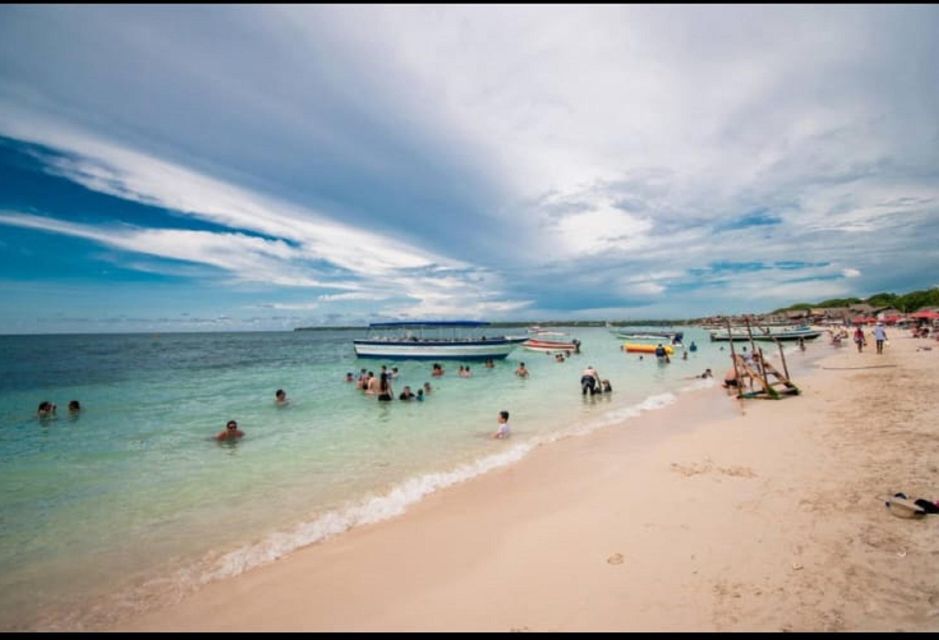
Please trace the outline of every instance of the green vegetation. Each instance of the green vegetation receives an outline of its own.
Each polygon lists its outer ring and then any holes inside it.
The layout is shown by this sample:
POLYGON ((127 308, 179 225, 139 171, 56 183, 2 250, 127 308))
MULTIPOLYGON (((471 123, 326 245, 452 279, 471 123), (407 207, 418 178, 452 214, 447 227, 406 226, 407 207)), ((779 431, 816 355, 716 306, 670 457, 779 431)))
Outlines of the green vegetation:
POLYGON ((800 303, 776 310, 771 313, 779 313, 816 308, 844 307, 849 305, 865 303, 877 308, 892 307, 906 313, 913 312, 925 307, 939 306, 939 287, 926 290, 914 291, 902 295, 886 292, 874 294, 866 299, 854 298, 832 299, 817 303, 800 303))

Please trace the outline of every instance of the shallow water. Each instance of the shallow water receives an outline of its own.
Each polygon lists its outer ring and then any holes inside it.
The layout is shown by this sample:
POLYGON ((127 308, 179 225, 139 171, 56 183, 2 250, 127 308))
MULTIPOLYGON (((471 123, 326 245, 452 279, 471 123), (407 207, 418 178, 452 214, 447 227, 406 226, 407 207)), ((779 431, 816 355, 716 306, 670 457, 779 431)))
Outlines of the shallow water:
POLYGON ((430 378, 430 362, 356 360, 351 343, 362 331, 200 334, 32 336, 0 336, 0 628, 79 628, 180 593, 205 581, 234 574, 361 523, 392 517, 427 493, 521 458, 537 443, 602 426, 673 401, 678 391, 696 383, 688 379, 710 366, 720 378, 728 363, 727 346, 708 342, 706 331, 685 329, 685 342, 700 346, 685 362, 679 352, 668 366, 618 350, 622 342, 603 328, 561 329, 582 340, 583 353, 561 364, 546 354, 518 349, 490 370, 477 363, 447 362, 444 378, 430 378), (423 403, 380 403, 344 382, 345 373, 365 367, 378 373, 381 363, 400 368, 393 393, 431 381, 434 391, 423 403), (613 394, 584 399, 580 394, 579 375, 588 363, 612 382, 613 394), (247 435, 238 443, 218 444, 211 438, 232 418, 247 435), (511 412, 512 438, 493 441, 498 410, 511 412), (34 414, 39 401, 47 399, 59 405, 56 419, 40 420, 34 414), (69 417, 66 407, 70 399, 80 399, 83 409, 78 417, 69 417), (466 380, 455 375, 459 364, 471 365, 474 376, 466 380), (285 389, 290 404, 275 406, 274 390, 285 389), (532 374, 523 380, 512 373, 522 360, 532 374))

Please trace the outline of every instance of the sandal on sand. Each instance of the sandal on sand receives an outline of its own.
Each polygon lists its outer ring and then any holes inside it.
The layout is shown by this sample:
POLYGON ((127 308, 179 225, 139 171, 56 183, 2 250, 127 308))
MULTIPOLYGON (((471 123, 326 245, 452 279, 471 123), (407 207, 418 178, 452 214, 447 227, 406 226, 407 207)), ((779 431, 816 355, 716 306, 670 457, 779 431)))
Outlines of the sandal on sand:
POLYGON ((908 499, 906 495, 902 493, 897 493, 885 503, 885 506, 890 509, 893 514, 899 517, 911 518, 928 514, 935 514, 939 513, 939 503, 935 503, 925 499, 920 498, 913 501, 908 499))
POLYGON ((925 516, 926 512, 922 507, 905 497, 898 497, 903 494, 898 494, 888 499, 885 503, 885 505, 893 515, 903 518, 913 518, 925 516))

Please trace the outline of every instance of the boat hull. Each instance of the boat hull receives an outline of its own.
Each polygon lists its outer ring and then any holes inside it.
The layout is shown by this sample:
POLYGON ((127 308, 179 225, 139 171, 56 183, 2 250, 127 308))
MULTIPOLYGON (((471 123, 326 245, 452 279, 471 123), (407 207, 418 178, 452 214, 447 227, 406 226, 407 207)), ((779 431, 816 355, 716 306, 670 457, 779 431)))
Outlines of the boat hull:
MULTIPOLYGON (((772 342, 776 340, 783 342, 788 341, 796 341, 801 338, 805 340, 812 340, 818 338, 822 332, 809 332, 785 334, 776 334, 768 335, 755 333, 752 338, 755 341, 772 342)), ((720 341, 727 342, 731 341, 741 342, 750 340, 750 335, 739 335, 735 334, 731 337, 726 334, 711 334, 710 341, 720 341)))
POLYGON ((353 344, 355 353, 358 358, 443 360, 466 360, 504 359, 520 343, 515 340, 470 342, 464 343, 432 342, 397 342, 362 340, 355 340, 353 344))
POLYGON ((572 343, 556 341, 535 340, 531 339, 522 343, 522 347, 528 350, 545 352, 560 351, 558 352, 568 351, 572 352, 576 351, 576 346, 572 343))

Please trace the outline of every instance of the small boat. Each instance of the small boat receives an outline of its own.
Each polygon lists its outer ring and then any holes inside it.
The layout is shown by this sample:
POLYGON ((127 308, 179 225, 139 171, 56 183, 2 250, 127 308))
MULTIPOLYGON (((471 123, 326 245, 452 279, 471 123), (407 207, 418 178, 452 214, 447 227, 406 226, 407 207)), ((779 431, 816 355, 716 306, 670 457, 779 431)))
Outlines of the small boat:
MULTIPOLYGON (((624 345, 626 351, 630 353, 655 353, 659 345, 635 343, 627 343, 624 345)), ((674 351, 672 345, 662 345, 667 355, 672 355, 674 351)))
POLYGON ((683 339, 683 332, 632 332, 621 330, 612 331, 617 338, 625 340, 649 340, 659 342, 666 340, 672 344, 677 345, 681 343, 683 339))
POLYGON ((370 324, 368 338, 352 340, 356 356, 361 358, 409 359, 440 359, 476 360, 505 358, 513 349, 526 340, 528 336, 495 336, 481 335, 479 330, 491 324, 487 322, 455 321, 437 322, 391 322, 370 324))
POLYGON ((548 340, 537 338, 530 338, 522 343, 522 347, 528 350, 548 352, 569 352, 574 353, 579 352, 579 342, 575 341, 566 341, 548 340))
MULTIPOLYGON (((752 340, 757 341, 794 341, 799 339, 810 340, 820 337, 821 333, 806 326, 793 328, 789 327, 752 327, 752 340)), ((729 334, 727 329, 717 332, 710 332, 710 341, 748 341, 751 337, 745 328, 734 327, 729 334)))

